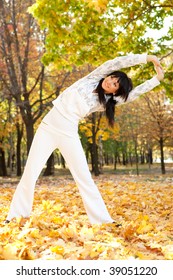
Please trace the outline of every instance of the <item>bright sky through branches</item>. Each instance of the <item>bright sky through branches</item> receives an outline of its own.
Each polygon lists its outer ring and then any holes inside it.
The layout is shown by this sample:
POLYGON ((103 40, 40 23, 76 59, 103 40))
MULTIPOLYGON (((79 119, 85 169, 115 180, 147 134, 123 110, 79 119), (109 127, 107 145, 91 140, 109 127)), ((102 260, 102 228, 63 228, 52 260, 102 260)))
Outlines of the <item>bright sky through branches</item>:
MULTIPOLYGON (((166 36, 169 29, 173 24, 173 17, 169 17, 165 18, 164 22, 164 26, 163 28, 159 30, 155 29, 152 29, 148 28, 148 32, 147 30, 145 37, 152 37, 156 40, 157 40, 163 36, 166 36)), ((173 42, 173 38, 170 42, 169 40, 169 44, 171 44, 173 42)))

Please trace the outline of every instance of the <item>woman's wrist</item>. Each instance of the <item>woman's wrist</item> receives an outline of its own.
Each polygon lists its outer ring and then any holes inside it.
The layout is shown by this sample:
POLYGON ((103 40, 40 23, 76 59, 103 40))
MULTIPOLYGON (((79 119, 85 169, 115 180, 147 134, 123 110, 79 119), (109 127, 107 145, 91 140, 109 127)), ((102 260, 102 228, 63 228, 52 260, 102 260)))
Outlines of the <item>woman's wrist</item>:
POLYGON ((157 76, 156 76, 159 81, 163 80, 164 76, 164 73, 162 68, 160 67, 156 67, 155 69, 157 73, 157 76))
POLYGON ((147 55, 147 62, 152 62, 154 65, 155 70, 157 74, 157 76, 156 76, 159 81, 161 81, 164 77, 164 73, 162 67, 158 58, 156 57, 158 56, 152 55, 147 55))
POLYGON ((160 63, 157 57, 158 56, 152 55, 147 55, 147 62, 152 62, 153 64, 160 65, 160 63))

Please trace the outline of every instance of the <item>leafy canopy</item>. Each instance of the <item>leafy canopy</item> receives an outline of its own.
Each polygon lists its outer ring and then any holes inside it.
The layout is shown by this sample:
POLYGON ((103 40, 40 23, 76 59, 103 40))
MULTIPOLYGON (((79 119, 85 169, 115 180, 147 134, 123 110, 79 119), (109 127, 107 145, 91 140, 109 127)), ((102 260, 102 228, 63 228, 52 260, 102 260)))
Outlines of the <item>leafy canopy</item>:
MULTIPOLYGON (((146 32, 147 28, 160 29, 164 26, 164 18, 173 14, 172 10, 173 6, 172 1, 156 0, 151 1, 109 0, 65 0, 67 1, 54 0, 50 1, 46 0, 36 0, 35 3, 29 10, 37 20, 41 28, 45 30, 47 34, 45 45, 45 53, 43 57, 43 62, 47 65, 53 62, 60 68, 67 68, 73 65, 80 65, 86 63, 95 64, 97 65, 114 56, 130 52, 143 52, 154 51, 156 47, 153 43, 153 38, 142 37, 146 32)), ((161 49, 163 42, 159 43, 159 49, 161 49)))

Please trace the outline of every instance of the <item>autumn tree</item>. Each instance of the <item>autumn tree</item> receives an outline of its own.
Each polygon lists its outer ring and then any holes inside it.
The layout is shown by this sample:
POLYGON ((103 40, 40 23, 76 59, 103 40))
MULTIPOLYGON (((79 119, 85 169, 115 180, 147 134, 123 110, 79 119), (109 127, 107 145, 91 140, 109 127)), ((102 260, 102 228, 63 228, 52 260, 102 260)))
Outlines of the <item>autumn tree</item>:
MULTIPOLYGON (((114 128, 109 127, 104 113, 94 113, 85 120, 80 123, 80 131, 81 135, 84 135, 87 139, 87 143, 84 144, 83 138, 81 136, 82 143, 84 147, 87 152, 89 151, 91 160, 92 171, 97 177, 101 172, 101 170, 104 163, 104 151, 103 149, 105 145, 103 143, 107 141, 110 137, 111 138, 115 139, 116 136, 115 136, 118 132, 118 125, 115 124, 114 128)), ((87 156, 88 161, 89 161, 89 157, 87 156)))
POLYGON ((45 67, 40 60, 44 51, 44 44, 45 32, 40 30, 32 15, 27 12, 28 7, 34 2, 32 1, 17 1, 12 0, 8 1, 0 1, 0 21, 1 25, 0 30, 0 72, 1 82, 3 89, 2 94, 4 99, 9 100, 16 106, 16 113, 21 115, 16 119, 17 145, 16 149, 17 159, 17 174, 21 175, 21 163, 19 159, 20 156, 21 140, 23 133, 23 127, 20 127, 18 120, 21 118, 25 126, 27 147, 27 151, 29 151, 34 133, 34 125, 37 125, 42 114, 46 114, 47 106, 51 106, 51 101, 59 95, 60 90, 68 76, 68 72, 58 73, 56 79, 51 77, 50 71, 45 72, 45 67), (57 78, 58 80, 56 86, 54 83, 57 78))
MULTIPOLYGON (((4 140, 7 133, 6 124, 6 120, 4 120, 3 121, 2 116, 4 112, 2 112, 2 108, 4 107, 2 103, 2 100, 1 103, 1 109, 0 116, 1 114, 0 125, 0 176, 7 176, 7 169, 5 159, 5 145, 4 140)), ((4 119, 4 116, 3 117, 4 119)))
POLYGON ((137 174, 139 174, 139 140, 141 133, 141 118, 139 114, 139 107, 137 104, 137 102, 133 102, 133 104, 129 104, 119 109, 120 113, 118 118, 117 119, 118 122, 120 127, 120 131, 118 140, 122 143, 121 146, 123 147, 122 152, 123 163, 124 165, 128 163, 128 162, 132 163, 132 157, 136 158, 135 159, 136 169, 137 174))
POLYGON ((38 39, 37 34, 39 30, 32 16, 27 13, 27 7, 34 2, 16 1, 12 0, 10 1, 1 1, 0 13, 1 17, 1 46, 0 59, 4 64, 4 68, 0 70, 2 81, 7 92, 7 97, 11 96, 19 109, 26 129, 27 139, 27 146, 28 152, 30 147, 34 133, 34 129, 33 125, 43 112, 43 99, 42 92, 44 73, 44 66, 39 62, 39 58, 43 52, 41 47, 43 38, 43 32, 38 39), (38 88, 38 94, 36 99, 35 97, 36 93, 35 88, 38 88), (35 107, 39 102, 39 108, 36 112, 35 107))
MULTIPOLYGON (((153 51, 155 46, 158 46, 158 43, 154 42, 152 35, 143 37, 149 28, 159 30, 164 26, 164 19, 169 16, 173 15, 173 6, 172 1, 167 0, 161 1, 143 1, 139 0, 135 1, 125 0, 126 1, 102 0, 92 1, 86 0, 74 1, 61 1, 55 0, 51 1, 41 0, 37 1, 30 9, 40 26, 47 34, 45 44, 46 51, 43 57, 43 61, 47 65, 53 62, 60 68, 69 67, 76 65, 87 63, 98 65, 107 59, 112 59, 112 57, 120 54, 132 52, 144 52, 153 51)), ((159 50, 164 45, 164 51, 166 54, 170 50, 169 45, 165 46, 163 39, 159 42, 159 50)), ((170 25, 168 33, 172 34, 172 29, 170 25)), ((172 36, 167 36, 165 40, 171 40, 172 36)))
POLYGON ((21 156, 22 150, 22 140, 24 132, 24 123, 22 121, 21 116, 19 112, 19 108, 16 108, 16 119, 15 123, 16 129, 16 174, 17 176, 21 176, 22 172, 22 154, 21 156))
POLYGON ((147 95, 146 94, 145 99, 148 106, 148 112, 146 112, 147 115, 149 119, 149 123, 146 119, 146 124, 151 137, 155 139, 159 145, 160 153, 161 164, 161 168, 162 174, 165 174, 166 170, 165 171, 164 154, 164 147, 170 145, 170 140, 173 136, 173 107, 170 103, 165 103, 164 92, 156 92, 153 96, 147 95))
MULTIPOLYGON (((100 173, 99 166, 98 144, 98 135, 100 128, 100 123, 102 115, 100 114, 93 113, 89 118, 88 116, 87 122, 81 122, 80 127, 81 134, 85 135, 87 138, 87 145, 86 150, 89 151, 91 157, 91 161, 92 171, 97 177, 100 173)), ((88 159, 88 156, 87 157, 88 159)))

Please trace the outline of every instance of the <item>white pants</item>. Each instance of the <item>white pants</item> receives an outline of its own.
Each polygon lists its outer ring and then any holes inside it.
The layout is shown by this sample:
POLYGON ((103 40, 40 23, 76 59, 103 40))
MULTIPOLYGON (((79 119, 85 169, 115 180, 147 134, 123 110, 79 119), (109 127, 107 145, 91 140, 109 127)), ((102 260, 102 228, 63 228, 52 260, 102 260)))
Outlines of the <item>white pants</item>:
POLYGON ((93 224, 112 223, 113 221, 108 212, 101 196, 91 176, 86 159, 78 134, 78 125, 73 123, 62 116, 54 106, 49 113, 45 117, 39 127, 34 137, 23 174, 14 194, 7 219, 9 222, 12 218, 21 216, 23 217, 27 217, 31 214, 34 195, 34 190, 36 182, 47 160, 53 151, 58 148, 62 154, 79 189, 89 220, 93 224))

